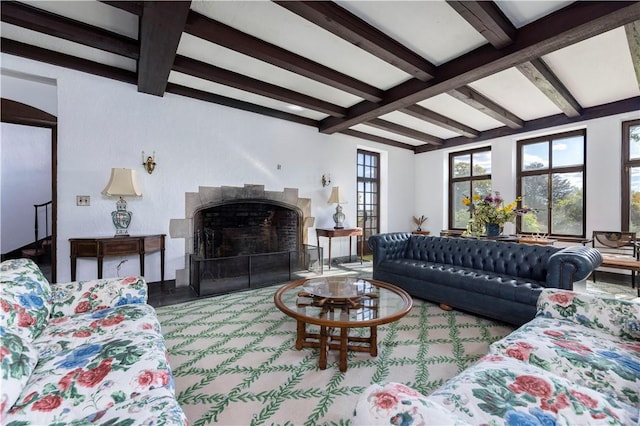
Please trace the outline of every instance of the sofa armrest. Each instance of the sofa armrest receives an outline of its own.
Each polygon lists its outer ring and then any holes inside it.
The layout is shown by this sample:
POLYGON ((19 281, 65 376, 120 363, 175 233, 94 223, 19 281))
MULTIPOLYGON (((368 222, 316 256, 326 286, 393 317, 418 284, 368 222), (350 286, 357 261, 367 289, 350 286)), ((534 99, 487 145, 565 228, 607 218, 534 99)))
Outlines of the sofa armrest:
POLYGON ((564 290, 547 288, 542 291, 537 302, 537 317, 551 318, 568 320, 586 327, 602 331, 612 335, 628 339, 640 340, 640 304, 629 301, 585 293, 580 293, 564 290))
POLYGON ((546 280, 547 286, 569 290, 573 290, 573 283, 579 281, 586 279, 602 262, 602 257, 599 251, 590 247, 582 246, 574 246, 564 248, 550 256, 547 267, 547 276, 546 280))
POLYGON ((52 289, 53 302, 51 314, 51 318, 74 315, 127 304, 146 304, 148 296, 148 291, 145 279, 139 276, 129 276, 131 277, 102 279, 55 284, 51 285, 52 289))
POLYGON ((382 261, 396 259, 404 257, 411 234, 409 233, 387 233, 383 234, 378 234, 370 236, 368 240, 368 244, 373 253, 373 265, 375 269, 382 261))

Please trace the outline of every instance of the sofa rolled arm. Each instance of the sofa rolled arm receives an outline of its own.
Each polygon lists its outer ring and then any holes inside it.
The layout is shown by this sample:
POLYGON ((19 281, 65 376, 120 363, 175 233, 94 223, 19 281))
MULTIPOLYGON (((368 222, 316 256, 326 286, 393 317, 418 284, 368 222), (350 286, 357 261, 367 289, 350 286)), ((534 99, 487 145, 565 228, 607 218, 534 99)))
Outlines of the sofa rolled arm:
POLYGON ((546 283, 550 287, 555 287, 567 290, 572 290, 574 282, 580 281, 586 279, 602 262, 602 257, 599 251, 591 247, 583 246, 567 247, 551 255, 548 262, 546 283))
POLYGON ((129 276, 131 277, 101 279, 85 281, 79 281, 66 283, 52 284, 52 304, 51 317, 55 318, 85 313, 110 308, 127 304, 146 304, 148 297, 148 289, 145 279, 140 276, 129 276))
POLYGON ((368 246, 372 249, 373 257, 373 264, 374 268, 384 261, 402 258, 406 251, 411 234, 409 233, 388 233, 384 234, 378 234, 370 236, 368 240, 368 246))
POLYGON ((586 327, 602 331, 616 336, 640 341, 640 304, 631 301, 593 294, 575 292, 566 290, 546 288, 542 290, 537 302, 537 316, 559 319, 568 320, 586 327))

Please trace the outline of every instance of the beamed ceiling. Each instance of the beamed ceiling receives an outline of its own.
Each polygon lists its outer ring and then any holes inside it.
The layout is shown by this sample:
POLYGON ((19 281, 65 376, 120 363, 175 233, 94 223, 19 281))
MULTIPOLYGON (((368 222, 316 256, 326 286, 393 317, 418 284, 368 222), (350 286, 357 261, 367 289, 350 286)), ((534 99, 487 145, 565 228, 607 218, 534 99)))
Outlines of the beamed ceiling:
POLYGON ((2 2, 1 52, 60 66, 136 85, 139 92, 159 96, 171 93, 311 126, 326 134, 341 133, 411 150, 417 153, 640 109, 640 2, 577 1, 196 1, 68 1, 2 2))

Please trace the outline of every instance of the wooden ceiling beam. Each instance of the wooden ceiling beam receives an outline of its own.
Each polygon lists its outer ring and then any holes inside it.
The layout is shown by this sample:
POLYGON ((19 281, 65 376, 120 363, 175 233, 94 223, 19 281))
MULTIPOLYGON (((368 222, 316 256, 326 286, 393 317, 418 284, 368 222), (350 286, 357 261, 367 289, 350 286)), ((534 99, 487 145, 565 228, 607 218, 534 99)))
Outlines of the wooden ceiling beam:
POLYGON ((443 140, 429 134, 413 129, 379 118, 375 118, 363 124, 383 130, 393 133, 408 137, 435 145, 443 145, 443 140))
POLYGON ((289 121, 308 126, 317 127, 318 122, 312 119, 254 104, 236 99, 230 98, 212 93, 172 83, 168 83, 166 92, 206 102, 213 103, 262 115, 289 121))
POLYGON ((75 70, 131 84, 136 84, 137 78, 134 72, 110 66, 84 59, 19 42, 10 39, 0 38, 0 51, 5 53, 75 70))
POLYGON ((474 138, 478 136, 479 132, 472 128, 447 117, 416 104, 415 104, 399 110, 399 111, 441 127, 469 138, 474 138))
POLYGON ((551 70, 542 59, 536 59, 517 65, 516 68, 528 79, 568 117, 573 117, 581 115, 582 107, 560 80, 551 70))
POLYGON ((58 15, 24 4, 13 2, 3 1, 0 13, 2 22, 8 23, 41 33, 60 38, 94 48, 103 50, 132 59, 138 59, 139 55, 138 41, 119 34, 58 15))
POLYGON ((625 30, 628 44, 635 72, 637 82, 640 88, 640 20, 635 21, 635 22, 625 25, 625 30))
POLYGON ((138 92, 159 96, 163 96, 181 37, 189 13, 191 1, 188 1, 148 1, 144 3, 142 16, 140 18, 140 56, 138 62, 138 92))
POLYGON ((492 1, 474 1, 470 0, 460 1, 447 0, 447 3, 472 26, 493 46, 498 49, 503 48, 511 44, 515 41, 517 30, 496 4, 492 1))
POLYGON ((383 91, 375 87, 279 47, 242 32, 224 24, 195 12, 190 11, 185 31, 190 34, 208 41, 301 75, 331 86, 367 100, 376 102, 382 100, 383 91))
POLYGON ((284 102, 300 106, 332 116, 339 117, 343 117, 346 111, 345 108, 298 92, 268 83, 209 64, 179 55, 177 55, 173 65, 173 70, 210 81, 271 98, 284 102))
POLYGON ((273 1, 277 4, 320 27, 347 41, 418 79, 424 81, 432 80, 436 68, 433 64, 376 28, 332 1, 287 1, 273 1))
POLYGON ((322 120, 319 130, 324 133, 331 134, 440 94, 462 87, 472 82, 592 37, 640 19, 640 2, 574 2, 568 6, 539 19, 519 29, 514 43, 499 50, 490 45, 486 45, 439 66, 436 72, 436 77, 427 83, 413 78, 386 91, 384 101, 378 102, 363 101, 349 108, 347 117, 341 119, 330 117, 322 120))
POLYGON ((347 129, 339 133, 374 142, 396 147, 413 151, 415 154, 415 146, 379 136, 360 131, 352 129, 347 129))
POLYGON ((511 128, 517 129, 523 127, 523 121, 517 116, 468 86, 464 86, 455 89, 448 92, 449 95, 457 99, 502 123, 511 128))

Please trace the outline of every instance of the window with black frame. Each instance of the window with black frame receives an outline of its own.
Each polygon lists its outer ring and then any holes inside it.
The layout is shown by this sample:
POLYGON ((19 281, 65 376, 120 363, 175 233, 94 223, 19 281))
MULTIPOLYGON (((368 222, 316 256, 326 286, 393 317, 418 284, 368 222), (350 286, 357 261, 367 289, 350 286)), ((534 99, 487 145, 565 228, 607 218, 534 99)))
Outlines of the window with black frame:
POLYGON ((491 192, 491 151, 490 147, 486 147, 477 149, 457 152, 449 154, 449 229, 466 229, 470 218, 470 211, 468 206, 463 204, 463 200, 468 197, 475 195, 485 196, 491 192))
POLYGON ((586 129, 557 134, 518 141, 517 170, 518 179, 517 186, 518 194, 522 196, 522 205, 534 210, 532 213, 520 216, 517 222, 517 232, 558 236, 585 237, 586 205, 585 194, 586 172, 585 163, 586 129))

